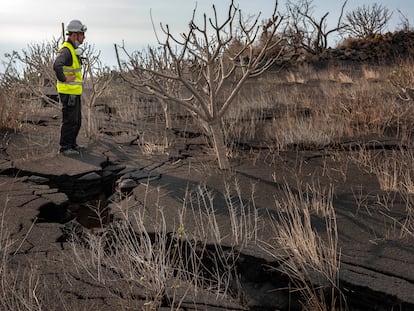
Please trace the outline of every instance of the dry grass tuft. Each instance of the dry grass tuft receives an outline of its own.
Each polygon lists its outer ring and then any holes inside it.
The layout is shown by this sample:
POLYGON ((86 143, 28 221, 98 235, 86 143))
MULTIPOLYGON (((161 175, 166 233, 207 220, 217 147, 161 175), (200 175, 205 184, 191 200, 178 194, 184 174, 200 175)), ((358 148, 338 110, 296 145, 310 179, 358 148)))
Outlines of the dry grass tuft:
POLYGON ((1 87, 0 88, 0 129, 4 128, 11 129, 15 131, 19 129, 21 125, 20 123, 21 119, 21 114, 26 110, 22 109, 22 105, 16 97, 16 94, 12 94, 16 92, 9 92, 12 90, 7 90, 1 87))
POLYGON ((16 251, 16 245, 18 250, 19 241, 13 240, 7 227, 5 219, 7 208, 7 198, 4 204, 3 209, 0 215, 0 309, 3 310, 29 311, 36 310, 44 310, 47 305, 49 310, 55 310, 56 302, 49 301, 45 293, 45 287, 35 267, 22 267, 11 262, 12 256, 16 251))
POLYGON ((189 295, 196 296, 202 289, 213 293, 218 300, 237 290, 238 277, 235 267, 240 250, 251 241, 256 241, 259 218, 253 205, 244 204, 236 182, 234 191, 233 186, 228 187, 227 201, 229 205, 231 233, 229 247, 224 247, 223 242, 229 238, 224 237, 214 204, 214 194, 206 186, 200 185, 192 191, 188 190, 183 201, 182 209, 175 215, 166 216, 163 206, 159 203, 154 209, 155 215, 150 216, 145 201, 143 205, 125 206, 128 200, 123 202, 123 206, 119 205, 118 219, 105 230, 98 233, 87 232, 80 238, 75 236, 71 244, 74 256, 74 265, 81 274, 85 274, 101 285, 130 289, 130 293, 120 303, 124 305, 138 304, 128 299, 136 294, 137 290, 145 293, 144 310, 157 310, 162 302, 169 301, 172 310, 179 310, 183 300, 189 295), (167 230, 167 219, 175 222, 174 231, 167 230), (236 199, 231 195, 235 190, 240 195, 236 199))
POLYGON ((337 76, 337 80, 341 83, 348 84, 352 84, 353 82, 353 78, 348 75, 342 72, 339 72, 337 76))
POLYGON ((376 81, 380 81, 382 75, 381 74, 378 69, 373 68, 365 66, 362 69, 362 73, 364 78, 367 80, 376 81))
POLYGON ((286 184, 285 189, 286 200, 282 201, 275 198, 275 213, 272 217, 272 230, 274 238, 271 242, 265 242, 260 246, 278 261, 281 262, 280 270, 290 278, 295 287, 293 290, 300 292, 303 298, 302 303, 305 310, 334 310, 342 306, 343 300, 338 284, 338 275, 340 265, 338 243, 338 235, 335 212, 332 203, 331 189, 326 192, 318 186, 309 186, 305 193, 300 188, 295 191, 286 184), (324 232, 318 233, 314 227, 312 214, 323 209, 325 216, 318 220, 324 222, 324 232), (331 301, 327 300, 327 296, 331 296, 331 301))
POLYGON ((386 192, 391 192, 398 193, 405 203, 406 209, 406 214, 403 220, 394 220, 399 224, 402 237, 409 235, 414 237, 414 206, 413 202, 414 186, 414 170, 412 164, 414 160, 414 152, 410 149, 400 148, 390 151, 385 150, 381 151, 372 151, 361 148, 358 152, 351 155, 351 160, 369 173, 376 175, 380 189, 386 192))

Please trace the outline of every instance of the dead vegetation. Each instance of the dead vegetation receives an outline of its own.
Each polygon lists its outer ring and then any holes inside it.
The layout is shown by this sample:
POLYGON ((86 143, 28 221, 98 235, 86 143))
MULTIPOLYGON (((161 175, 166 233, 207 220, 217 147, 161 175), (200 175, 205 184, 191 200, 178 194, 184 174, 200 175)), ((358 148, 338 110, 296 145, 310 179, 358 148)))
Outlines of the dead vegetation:
MULTIPOLYGON (((274 203, 268 215, 271 226, 266 227, 255 203, 255 189, 247 194, 242 191, 236 179, 226 181, 224 194, 229 220, 226 224, 227 234, 223 234, 223 224, 218 221, 214 201, 215 193, 202 184, 188 191, 182 199, 182 207, 172 218, 166 217, 163 205, 155 205, 155 214, 149 216, 145 199, 141 205, 128 206, 128 198, 116 204, 118 220, 109 226, 103 226, 99 232, 89 231, 81 237, 74 235, 71 244, 74 266, 79 274, 87 274, 97 285, 127 293, 120 301, 126 308, 152 310, 166 304, 172 309, 179 310, 186 298, 196 296, 202 287, 218 299, 241 299, 241 290, 235 264, 244 248, 254 244, 282 264, 277 269, 290 278, 290 292, 300 292, 300 302, 304 310, 347 310, 346 296, 341 290, 339 279, 341 255, 334 201, 335 185, 347 180, 350 167, 355 167, 375 177, 379 183, 375 204, 367 204, 368 196, 361 188, 354 191, 355 213, 380 214, 394 225, 384 229, 383 239, 401 239, 414 236, 413 168, 412 138, 414 122, 413 97, 413 63, 410 59, 389 63, 366 64, 335 61, 319 64, 304 64, 294 67, 274 69, 264 73, 270 63, 256 63, 253 57, 244 66, 241 61, 245 53, 252 53, 253 40, 233 56, 244 74, 221 107, 215 106, 221 84, 234 73, 232 67, 226 74, 224 62, 214 62, 216 55, 206 59, 197 54, 198 65, 207 66, 208 71, 199 71, 192 83, 193 97, 186 103, 187 93, 169 93, 173 88, 165 88, 167 94, 162 92, 164 84, 156 80, 148 87, 148 76, 144 75, 136 87, 147 87, 147 94, 130 87, 117 73, 102 71, 104 79, 93 82, 87 107, 87 135, 91 142, 115 136, 137 145, 136 151, 151 157, 168 153, 177 146, 171 131, 175 129, 184 135, 199 135, 202 144, 218 149, 217 144, 194 113, 211 126, 216 125, 223 131, 224 157, 233 163, 247 158, 275 164, 284 152, 297 152, 296 166, 292 168, 295 181, 283 181, 282 192, 274 196, 274 203), (318 151, 323 159, 317 173, 304 171, 304 159, 299 156, 302 150, 318 151), (386 213, 392 210, 395 195, 401 199, 405 208, 403 219, 386 213), (188 103, 201 93, 200 104, 194 108, 188 103), (271 232, 272 239, 263 240, 262 235, 265 229, 271 232), (184 105, 164 104, 167 99, 173 102, 184 101, 184 105), (143 303, 137 306, 138 295, 143 295, 143 303), (219 75, 215 78, 207 75, 213 72, 219 75), (206 271, 206 256, 210 265, 206 271)), ((0 294, 4 307, 17 310, 42 310, 43 300, 39 298, 39 280, 33 271, 11 271, 9 257, 12 244, 6 226, 2 220, 0 226, 0 294), (17 286, 17 280, 22 278, 30 280, 21 288, 17 286)), ((14 80, 3 80, 0 91, 0 128, 18 130, 25 121, 25 109, 41 109, 42 104, 33 99, 22 109, 22 93, 11 92, 14 80)), ((133 69, 165 77, 158 69, 162 64, 172 66, 173 62, 162 63, 149 70, 133 62, 133 69)), ((186 83, 185 74, 168 75, 178 68, 172 67, 166 78, 186 83)), ((210 160, 199 165, 207 177, 213 171, 210 160)), ((190 37, 197 28, 192 28, 183 45, 195 44, 190 37)), ((265 42, 263 51, 274 46, 274 41, 265 42)), ((279 25, 272 15, 275 31, 279 25)), ((275 171, 275 184, 281 181, 275 171)), ((212 29, 221 30, 216 21, 212 29)), ((176 60, 177 55, 171 52, 171 60, 176 60)), ((4 136, 1 144, 8 144, 4 136)), ((172 47, 168 44, 163 47, 168 50, 172 47)), ((183 64, 181 58, 175 65, 183 64)), ((227 23, 234 22, 231 16, 227 23)))
MULTIPOLYGON (((238 296, 238 281, 234 263, 247 245, 260 245, 263 250, 283 264, 277 269, 291 278, 291 292, 300 292, 300 304, 307 310, 347 310, 347 302, 339 281, 341 254, 338 244, 338 235, 334 202, 335 184, 349 178, 348 169, 354 165, 378 178, 379 191, 376 205, 367 205, 364 191, 355 189, 354 195, 356 213, 381 214, 394 225, 384 228, 384 237, 401 239, 414 236, 414 227, 411 137, 412 133, 412 110, 409 99, 400 96, 409 77, 393 83, 388 78, 398 70, 400 76, 408 72, 412 65, 410 61, 393 66, 379 66, 374 68, 335 66, 319 69, 308 67, 296 71, 271 72, 259 79, 250 80, 237 98, 238 106, 228 110, 222 121, 231 161, 246 157, 246 149, 253 159, 275 163, 284 152, 305 150, 330 151, 323 163, 323 170, 310 175, 303 170, 301 158, 294 169, 296 178, 293 189, 291 181, 285 181, 282 194, 275 195, 272 215, 271 240, 262 240, 264 224, 263 217, 255 207, 255 191, 252 187, 248 202, 236 179, 227 181, 225 195, 229 219, 230 235, 223 236, 222 227, 217 220, 214 202, 215 194, 202 185, 189 191, 183 198, 183 205, 172 220, 171 215, 166 218, 162 205, 156 207, 156 215, 146 215, 150 207, 144 206, 119 206, 118 221, 98 233, 92 231, 73 239, 74 266, 80 274, 87 274, 96 284, 121 291, 129 288, 131 292, 119 303, 154 311, 165 303, 178 310, 189 297, 196 297, 198 288, 208 289, 218 300, 238 296), (392 219, 393 199, 398 194, 405 203, 405 217, 392 219), (207 275, 204 269, 206 256, 218 260, 207 275), (143 295, 143 305, 137 303, 136 295, 143 295), (175 230, 168 229, 172 224, 175 230)), ((95 131, 92 139, 99 140, 110 134, 132 139, 139 135, 137 151, 150 156, 164 154, 174 148, 175 141, 166 129, 162 103, 146 101, 140 94, 127 93, 123 81, 116 81, 101 97, 102 103, 91 116, 95 131), (148 128, 141 126, 144 120, 156 125, 148 128), (105 106, 111 109, 99 112, 105 106)), ((185 111, 176 107, 170 110, 173 127, 194 131, 197 127, 185 111)), ((16 297, 30 302, 31 311, 43 302, 36 296, 42 282, 34 278, 29 285, 32 296, 16 297)), ((5 225, 2 232, 3 270, 9 269, 6 255, 9 244, 5 225)), ((15 282, 12 274, 2 273, 5 282, 15 282)), ((275 184, 282 181, 275 171, 275 184)), ((211 169, 206 166, 206 174, 212 174, 211 169)), ((209 144, 208 138, 203 137, 204 144, 209 144)))

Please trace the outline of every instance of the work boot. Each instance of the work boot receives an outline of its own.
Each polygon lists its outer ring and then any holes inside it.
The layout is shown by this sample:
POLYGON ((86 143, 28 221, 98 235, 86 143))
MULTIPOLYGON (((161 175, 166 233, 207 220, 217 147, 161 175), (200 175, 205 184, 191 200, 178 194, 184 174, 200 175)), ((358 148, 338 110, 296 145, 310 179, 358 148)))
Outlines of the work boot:
POLYGON ((79 151, 78 151, 74 149, 70 148, 71 149, 60 150, 62 151, 58 152, 65 156, 79 155, 79 151))
POLYGON ((85 146, 80 144, 77 144, 73 149, 77 150, 75 151, 80 151, 85 149, 85 146))

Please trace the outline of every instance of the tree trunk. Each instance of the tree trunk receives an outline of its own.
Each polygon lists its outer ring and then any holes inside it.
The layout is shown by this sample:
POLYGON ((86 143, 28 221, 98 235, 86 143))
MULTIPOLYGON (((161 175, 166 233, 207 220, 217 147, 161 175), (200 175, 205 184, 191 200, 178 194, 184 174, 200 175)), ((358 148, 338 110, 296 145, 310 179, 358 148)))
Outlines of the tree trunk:
POLYGON ((219 168, 223 170, 225 170, 230 169, 230 165, 226 153, 227 150, 224 139, 224 134, 221 125, 220 121, 213 121, 215 122, 209 124, 210 131, 213 139, 213 143, 216 154, 218 160, 219 168))
POLYGON ((165 125, 167 129, 171 129, 172 127, 172 122, 171 117, 170 108, 168 104, 165 100, 161 100, 161 101, 163 108, 165 120, 165 125))

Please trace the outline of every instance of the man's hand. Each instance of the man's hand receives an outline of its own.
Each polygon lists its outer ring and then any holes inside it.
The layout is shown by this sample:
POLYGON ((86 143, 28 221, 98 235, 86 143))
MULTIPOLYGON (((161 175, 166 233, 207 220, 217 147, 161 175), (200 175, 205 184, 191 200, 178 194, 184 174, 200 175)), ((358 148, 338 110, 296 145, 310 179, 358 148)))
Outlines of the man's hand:
POLYGON ((75 80, 75 75, 67 75, 66 78, 66 82, 74 82, 75 80))

